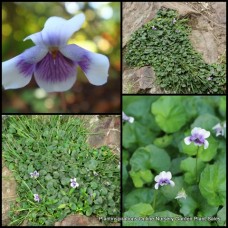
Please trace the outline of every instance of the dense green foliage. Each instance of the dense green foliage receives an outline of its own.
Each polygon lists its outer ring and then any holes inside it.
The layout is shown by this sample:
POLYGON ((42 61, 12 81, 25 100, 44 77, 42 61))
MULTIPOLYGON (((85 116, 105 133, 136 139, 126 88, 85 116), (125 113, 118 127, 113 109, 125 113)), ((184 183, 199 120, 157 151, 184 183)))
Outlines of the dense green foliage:
POLYGON ((157 83, 163 88, 172 93, 189 94, 225 94, 226 73, 225 64, 205 64, 201 56, 193 48, 189 39, 189 35, 191 31, 190 27, 187 25, 188 19, 179 19, 176 11, 163 9, 158 11, 157 16, 134 33, 128 43, 125 57, 126 61, 129 66, 138 66, 140 67, 149 65, 152 66, 156 73, 157 83))
POLYGON ((123 110, 129 116, 134 117, 135 121, 132 123, 124 123, 123 128, 123 143, 122 164, 123 214, 125 218, 130 217, 135 217, 140 219, 123 221, 125 226, 145 226, 211 226, 224 225, 226 220, 225 216, 226 200, 226 140, 225 135, 216 136, 216 132, 212 128, 218 123, 223 123, 226 119, 226 96, 221 96, 205 97, 189 96, 158 96, 154 97, 142 96, 125 96, 123 99, 123 110), (199 127, 211 132, 207 139, 210 146, 206 149, 202 146, 198 147, 193 144, 187 145, 183 142, 185 137, 191 135, 191 130, 195 127, 199 127), (169 185, 161 186, 155 191, 155 177, 162 171, 170 171, 175 185, 173 188, 169 185), (175 199, 182 189, 187 194, 186 198, 175 199))
POLYGON ((93 215, 105 217, 114 216, 119 216, 120 195, 119 188, 120 179, 119 174, 118 160, 108 147, 104 146, 98 149, 91 148, 86 144, 87 132, 84 124, 79 118, 64 116, 11 116, 4 122, 3 145, 3 155, 5 163, 13 173, 17 182, 17 191, 18 197, 15 204, 11 208, 10 214, 11 218, 11 225, 18 225, 22 223, 25 218, 28 222, 28 225, 53 225, 54 222, 61 220, 69 214, 78 213, 84 214, 88 216, 93 215), (79 187, 73 189, 70 185, 70 179, 74 178, 78 181, 79 187), (39 171, 39 177, 36 179, 30 177, 30 173, 35 171, 39 171), (33 198, 33 194, 39 194, 41 201, 36 203, 33 198))

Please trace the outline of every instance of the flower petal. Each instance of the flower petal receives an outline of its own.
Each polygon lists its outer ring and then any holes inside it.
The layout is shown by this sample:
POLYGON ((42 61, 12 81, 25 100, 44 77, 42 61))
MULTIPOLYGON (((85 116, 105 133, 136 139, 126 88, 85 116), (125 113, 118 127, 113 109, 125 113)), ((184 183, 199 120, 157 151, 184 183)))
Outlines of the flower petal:
POLYGON ((35 75, 35 77, 37 84, 47 92, 62 92, 68 90, 72 87, 76 80, 76 72, 77 64, 73 63, 70 59, 68 59, 59 52, 55 52, 54 54, 50 53, 47 54, 40 62, 36 64, 35 75))
POLYGON ((184 141, 186 145, 190 145, 191 142, 190 139, 192 137, 188 136, 190 137, 186 137, 184 140, 184 141))
POLYGON ((29 83, 33 74, 35 67, 35 63, 36 63, 42 59, 46 54, 48 50, 39 46, 35 46, 26 50, 26 51, 10 60, 6 61, 2 63, 2 83, 4 88, 7 89, 14 89, 23 87, 29 83))
POLYGON ((85 18, 84 14, 80 13, 69 20, 66 20, 60 17, 50 17, 46 22, 44 28, 41 33, 42 33, 42 37, 45 44, 49 46, 61 46, 67 43, 68 39, 73 35, 73 33, 79 30, 84 22, 85 18))
POLYGON ((205 129, 202 129, 201 132, 204 138, 208 138, 210 135, 210 131, 206 131, 205 129))
POLYGON ((91 84, 96 85, 102 85, 106 83, 107 82, 109 66, 109 62, 108 58, 104 55, 93 53, 80 47, 76 45, 68 45, 60 49, 60 51, 63 55, 79 64, 91 84))
POLYGON ((159 185, 159 183, 156 183, 155 185, 155 189, 158 189, 159 185))
POLYGON ((157 175, 154 180, 157 182, 161 181, 160 180, 160 175, 157 175))
POLYGON ((171 180, 170 179, 170 184, 172 187, 175 186, 175 183, 171 180))
POLYGON ((171 179, 172 177, 172 176, 171 172, 167 171, 169 172, 166 172, 166 178, 171 179))
POLYGON ((45 46, 42 36, 41 32, 37 32, 39 33, 36 33, 26 37, 23 41, 25 41, 29 39, 31 39, 34 43, 35 44, 41 46, 45 46))
POLYGON ((206 139, 204 142, 204 149, 207 149, 209 145, 209 143, 206 139))
POLYGON ((198 133, 201 128, 196 127, 192 129, 191 134, 192 135, 198 134, 198 133))

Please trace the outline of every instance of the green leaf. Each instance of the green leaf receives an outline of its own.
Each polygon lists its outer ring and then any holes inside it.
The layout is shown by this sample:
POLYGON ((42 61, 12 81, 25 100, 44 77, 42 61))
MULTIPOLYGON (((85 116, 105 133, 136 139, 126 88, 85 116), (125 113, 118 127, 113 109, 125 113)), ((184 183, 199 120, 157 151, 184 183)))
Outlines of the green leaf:
POLYGON ((162 130, 168 133, 172 133, 177 131, 185 124, 187 120, 185 110, 182 105, 182 101, 181 97, 161 96, 157 101, 152 104, 151 110, 152 112, 155 116, 156 121, 162 130))
POLYGON ((66 204, 60 204, 58 207, 58 209, 62 209, 66 207, 68 205, 66 204))
MULTIPOLYGON (((188 157, 188 158, 182 161, 181 162, 180 166, 181 170, 185 171, 184 175, 184 179, 186 183, 191 184, 195 182, 196 182, 196 158, 188 157)), ((198 157, 197 162, 197 179, 199 179, 200 174, 203 169, 205 166, 205 165, 198 157)))
POLYGON ((135 189, 129 193, 125 196, 124 205, 124 206, 127 210, 132 206, 139 203, 146 203, 151 204, 153 199, 153 193, 152 188, 142 188, 138 189, 135 189))
POLYGON ((153 143, 154 143, 154 145, 159 147, 160 148, 164 148, 168 146, 172 143, 173 139, 173 136, 171 135, 166 135, 162 137, 160 137, 155 139, 153 143))
POLYGON ((205 129, 209 131, 211 131, 211 130, 216 124, 220 122, 220 120, 216 117, 214 115, 208 114, 205 114, 201 115, 196 119, 192 125, 191 124, 192 129, 195 127, 199 127, 205 129))
POLYGON ((136 204, 131 207, 130 207, 129 211, 133 211, 134 212, 141 217, 143 217, 148 216, 153 214, 154 210, 150 204, 142 203, 138 203, 140 204, 136 204))
POLYGON ((226 206, 225 206, 220 210, 219 211, 217 214, 217 216, 221 219, 219 220, 218 221, 218 225, 221 226, 225 226, 226 220, 226 206))
POLYGON ((226 173, 224 172, 225 166, 220 163, 217 163, 213 165, 207 165, 203 172, 202 172, 199 185, 200 191, 203 196, 207 201, 210 205, 214 206, 225 205, 226 197, 226 173))
POLYGON ((141 170, 137 172, 131 171, 129 173, 131 177, 136 188, 140 188, 141 187, 146 183, 150 183, 152 181, 153 177, 153 176, 150 170, 141 170))
POLYGON ((159 173, 160 172, 165 170, 169 171, 168 170, 170 166, 170 158, 166 151, 157 147, 153 145, 147 145, 149 146, 139 148, 134 152, 130 160, 130 164, 133 171, 146 170, 153 169, 159 173))
POLYGON ((92 212, 93 212, 92 208, 88 208, 86 211, 86 216, 91 216, 92 212))

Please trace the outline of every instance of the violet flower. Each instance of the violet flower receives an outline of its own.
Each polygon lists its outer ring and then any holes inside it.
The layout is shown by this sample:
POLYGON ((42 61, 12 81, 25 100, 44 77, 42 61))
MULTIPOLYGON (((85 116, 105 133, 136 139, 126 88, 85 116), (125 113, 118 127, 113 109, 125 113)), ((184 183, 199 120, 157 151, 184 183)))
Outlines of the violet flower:
POLYGON ((33 171, 35 172, 30 173, 31 178, 38 178, 39 177, 39 173, 37 171, 33 171))
POLYGON ((156 176, 154 180, 158 183, 155 184, 155 187, 156 190, 160 187, 158 186, 171 185, 172 187, 175 186, 175 183, 171 180, 172 176, 171 172, 167 171, 169 172, 162 171, 161 173, 160 171, 160 174, 156 176))
POLYGON ((133 123, 134 121, 134 117, 131 117, 127 116, 123 111, 122 114, 122 120, 125 121, 130 122, 128 123, 133 123))
POLYGON ((70 179, 71 183, 71 185, 70 183, 71 187, 75 188, 78 187, 79 187, 79 185, 76 181, 76 178, 72 178, 74 179, 70 179))
POLYGON ((176 23, 176 19, 174 18, 172 22, 172 24, 175 24, 176 23))
POLYGON ((191 131, 191 136, 186 137, 184 140, 185 144, 189 145, 189 144, 193 142, 196 146, 200 146, 204 145, 204 149, 207 149, 209 145, 208 141, 205 139, 208 138, 210 136, 210 132, 205 130, 205 129, 200 128, 196 127, 191 131))
POLYGON ((26 50, 21 54, 9 60, 2 63, 2 84, 5 89, 17 89, 26 86, 30 81, 33 74, 38 85, 47 92, 62 92, 70 89, 76 81, 77 68, 79 65, 92 85, 104 85, 107 81, 109 65, 109 61, 107 57, 103 55, 90 52, 74 44, 67 45, 68 39, 72 36, 74 32, 78 31, 84 22, 85 18, 84 14, 81 13, 68 20, 58 17, 50 17, 46 22, 42 31, 31 35, 24 39, 24 41, 30 39, 35 43, 35 46, 26 50))
POLYGON ((211 129, 215 130, 216 134, 216 137, 220 136, 218 135, 225 136, 226 130, 226 122, 225 122, 222 124, 219 123, 217 124, 211 129))
POLYGON ((152 26, 152 30, 156 30, 158 29, 154 26, 152 26))
POLYGON ((40 198, 38 194, 34 194, 34 201, 35 201, 39 202, 40 200, 40 198))

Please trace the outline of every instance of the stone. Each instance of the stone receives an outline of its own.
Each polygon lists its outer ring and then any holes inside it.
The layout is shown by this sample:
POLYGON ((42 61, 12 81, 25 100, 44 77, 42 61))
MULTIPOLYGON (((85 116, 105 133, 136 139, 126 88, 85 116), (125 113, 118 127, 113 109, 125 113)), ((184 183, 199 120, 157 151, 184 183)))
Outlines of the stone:
POLYGON ((94 126, 90 136, 89 135, 88 141, 89 145, 93 147, 98 148, 104 145, 106 145, 113 149, 113 152, 119 155, 120 155, 120 129, 121 121, 120 116, 115 116, 111 117, 105 117, 97 120, 95 125, 94 126))
POLYGON ((216 16, 218 23, 225 24, 226 24, 226 2, 217 2, 213 4, 212 7, 214 8, 216 15, 216 16))
POLYGON ((3 166, 2 173, 2 225, 5 226, 10 222, 8 215, 10 208, 10 204, 14 202, 15 202, 17 196, 16 193, 16 182, 14 178, 12 173, 7 167, 3 166))

